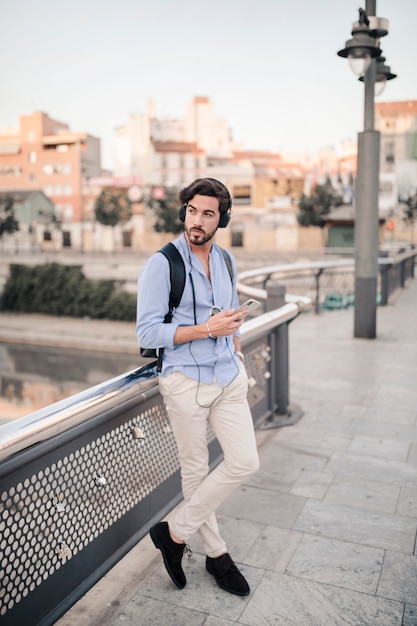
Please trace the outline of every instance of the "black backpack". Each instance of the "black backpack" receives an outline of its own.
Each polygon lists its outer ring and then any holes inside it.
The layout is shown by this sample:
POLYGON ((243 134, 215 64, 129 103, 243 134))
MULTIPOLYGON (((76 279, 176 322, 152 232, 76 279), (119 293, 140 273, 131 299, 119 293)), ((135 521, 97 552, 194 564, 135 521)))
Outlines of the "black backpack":
MULTIPOLYGON (((157 251, 161 253, 168 259, 170 267, 170 278, 171 286, 168 307, 168 311, 164 318, 164 323, 170 323, 172 319, 173 313, 180 303, 185 286, 186 276, 184 262, 180 253, 174 244, 170 242, 157 251)), ((158 359, 157 370, 160 373, 162 366, 163 349, 140 348, 141 357, 158 359)), ((227 251, 220 247, 230 276, 231 281, 233 281, 233 269, 231 259, 227 251)))

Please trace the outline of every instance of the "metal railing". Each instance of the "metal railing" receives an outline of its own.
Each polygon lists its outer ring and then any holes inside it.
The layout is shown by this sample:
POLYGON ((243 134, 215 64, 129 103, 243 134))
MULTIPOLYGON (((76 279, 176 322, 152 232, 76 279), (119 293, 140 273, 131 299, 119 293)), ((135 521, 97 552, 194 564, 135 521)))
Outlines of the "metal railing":
MULTIPOLYGON (((0 427, 0 620, 3 625, 51 625, 62 615, 145 535, 152 524, 159 520, 182 499, 176 446, 155 376, 155 363, 140 368, 0 427)), ((288 304, 247 321, 242 328, 242 344, 249 381, 248 397, 255 425, 262 429, 293 423, 297 416, 289 408, 288 375, 288 325, 300 312, 295 302, 288 304)), ((210 468, 214 467, 222 458, 218 442, 209 429, 210 468)))
MULTIPOLYGON (((354 259, 349 259, 334 261, 325 261, 269 266, 239 273, 238 292, 266 302, 267 298, 266 288, 268 281, 274 280, 282 283, 286 286, 287 292, 301 294, 306 297, 307 307, 309 302, 318 314, 322 309, 343 308, 354 305, 354 259)), ((416 260, 417 251, 412 251, 393 257, 381 257, 378 261, 379 270, 378 281, 378 304, 386 305, 397 290, 404 287, 408 279, 414 277, 414 268, 416 260)), ((296 300, 302 308, 302 301, 299 296, 286 295, 286 301, 290 302, 296 300)))
MULTIPOLYGON (((140 368, 0 427, 0 620, 3 626, 52 624, 132 548, 148 531, 150 526, 169 512, 182 499, 176 446, 156 380, 155 363, 140 368)), ((275 266, 242 273, 239 278, 239 292, 264 300, 267 312, 246 322, 242 328, 242 343, 249 380, 248 398, 255 425, 260 428, 270 428, 293 423, 301 414, 289 407, 288 330, 290 322, 309 306, 311 296, 319 306, 326 288, 324 280, 336 272, 343 274, 345 283, 353 278, 353 260, 286 266, 275 266), (282 282, 293 292, 291 279, 298 276, 311 283, 311 287, 302 290, 303 298, 286 295, 282 282)), ((393 259, 380 259, 381 304, 386 304, 392 293, 414 275, 415 252, 393 259)), ((218 443, 209 429, 210 468, 214 467, 222 458, 218 443)))

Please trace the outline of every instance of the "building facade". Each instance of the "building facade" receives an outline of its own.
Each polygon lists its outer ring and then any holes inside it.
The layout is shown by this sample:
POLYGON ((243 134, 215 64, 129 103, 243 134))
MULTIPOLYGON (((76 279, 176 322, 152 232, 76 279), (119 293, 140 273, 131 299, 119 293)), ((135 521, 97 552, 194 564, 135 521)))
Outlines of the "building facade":
POLYGON ((0 130, 0 191, 17 190, 23 191, 40 190, 51 200, 55 207, 56 216, 61 224, 63 245, 79 245, 83 230, 78 226, 83 222, 82 189, 82 180, 101 174, 100 153, 100 140, 84 132, 72 132, 67 124, 52 119, 44 112, 36 112, 32 114, 20 116, 19 128, 11 130, 0 130))

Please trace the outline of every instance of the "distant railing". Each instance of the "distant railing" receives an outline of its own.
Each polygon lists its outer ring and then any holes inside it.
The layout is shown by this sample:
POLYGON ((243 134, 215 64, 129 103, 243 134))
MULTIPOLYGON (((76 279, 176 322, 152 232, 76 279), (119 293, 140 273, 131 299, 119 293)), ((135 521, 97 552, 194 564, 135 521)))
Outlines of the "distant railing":
MULTIPOLYGON (((269 266, 246 271, 239 274, 238 289, 240 294, 254 297, 266 303, 267 297, 266 287, 269 281, 274 280, 285 285, 287 293, 286 302, 297 301, 302 309, 302 299, 298 296, 292 296, 288 294, 302 294, 317 314, 322 310, 347 308, 354 305, 354 260, 349 258, 344 260, 311 262, 269 266)), ((377 302, 382 306, 387 305, 390 299, 397 290, 404 287, 408 279, 413 278, 417 250, 401 254, 394 258, 386 258, 382 257, 378 259, 377 302)))
MULTIPOLYGON (((80 393, 0 427, 0 621, 3 626, 52 624, 62 615, 142 538, 153 524, 167 514, 181 499, 180 477, 176 446, 164 405, 158 390, 153 363, 80 393)), ((301 414, 289 409, 288 324, 300 313, 296 303, 290 303, 245 322, 242 328, 242 344, 249 381, 248 397, 255 425, 266 429, 293 423, 301 414)), ((218 442, 210 430, 209 435, 210 467, 217 465, 222 457, 218 442)), ((274 303, 272 284, 270 305, 274 303)))

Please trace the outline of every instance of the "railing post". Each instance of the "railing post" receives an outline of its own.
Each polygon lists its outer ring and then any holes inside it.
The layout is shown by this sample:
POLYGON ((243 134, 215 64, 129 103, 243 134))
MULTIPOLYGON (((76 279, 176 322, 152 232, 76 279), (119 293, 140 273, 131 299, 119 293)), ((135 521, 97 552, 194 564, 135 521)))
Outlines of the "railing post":
POLYGON ((267 296, 267 303, 266 310, 271 311, 284 306, 285 302, 286 286, 278 282, 268 280, 266 284, 267 296))
POLYGON ((380 265, 381 285, 381 296, 380 305, 385 307, 388 303, 388 299, 389 295, 388 284, 389 276, 388 265, 380 265))
MULTIPOLYGON (((302 415, 301 411, 291 411, 289 408, 289 340, 288 338, 289 322, 282 324, 273 331, 270 336, 271 358, 270 400, 271 417, 260 427, 264 429, 275 428, 282 426, 294 424, 302 415)), ((286 289, 285 285, 272 281, 268 281, 266 285, 267 295, 267 312, 285 305, 285 297, 286 289)))
POLYGON ((323 272, 323 268, 320 268, 317 272, 315 278, 316 276, 316 314, 319 314, 320 310, 320 277, 323 272))
POLYGON ((276 391, 275 395, 276 399, 276 413, 280 416, 288 416, 289 394, 289 355, 288 332, 288 323, 280 325, 275 331, 274 334, 275 346, 274 346, 276 369, 276 391))

